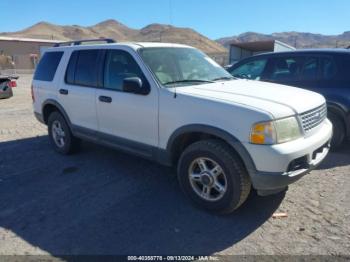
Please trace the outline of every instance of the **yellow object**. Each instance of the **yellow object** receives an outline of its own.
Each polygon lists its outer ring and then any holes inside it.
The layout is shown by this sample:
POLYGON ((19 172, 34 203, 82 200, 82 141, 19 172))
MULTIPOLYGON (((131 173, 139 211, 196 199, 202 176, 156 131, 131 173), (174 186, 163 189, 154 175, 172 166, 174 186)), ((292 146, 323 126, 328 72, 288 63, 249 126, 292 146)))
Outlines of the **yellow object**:
POLYGON ((255 123, 252 127, 250 135, 250 143, 255 144, 268 144, 266 145, 285 143, 299 138, 302 136, 297 119, 293 115, 293 117, 286 118, 267 122, 255 123))
POLYGON ((250 142, 254 144, 274 144, 276 140, 275 132, 275 128, 274 127, 273 122, 264 122, 262 123, 258 123, 253 126, 251 132, 250 138, 250 142))

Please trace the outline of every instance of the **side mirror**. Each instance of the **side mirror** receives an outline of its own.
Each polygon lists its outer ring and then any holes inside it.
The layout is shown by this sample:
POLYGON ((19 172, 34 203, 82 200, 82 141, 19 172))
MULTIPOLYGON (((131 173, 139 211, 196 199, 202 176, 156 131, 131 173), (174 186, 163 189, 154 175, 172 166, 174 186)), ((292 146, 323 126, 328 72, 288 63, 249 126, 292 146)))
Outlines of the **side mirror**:
POLYGON ((143 86, 142 80, 138 77, 128 77, 130 78, 125 78, 123 81, 123 91, 126 92, 130 93, 141 94, 145 95, 149 93, 149 87, 143 86))

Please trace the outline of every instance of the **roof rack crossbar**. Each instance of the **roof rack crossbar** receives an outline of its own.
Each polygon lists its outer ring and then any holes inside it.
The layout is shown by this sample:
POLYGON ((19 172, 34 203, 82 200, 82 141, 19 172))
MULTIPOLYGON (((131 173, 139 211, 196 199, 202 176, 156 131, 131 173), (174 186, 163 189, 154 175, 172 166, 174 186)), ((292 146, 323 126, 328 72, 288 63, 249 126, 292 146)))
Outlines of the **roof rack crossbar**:
POLYGON ((80 40, 70 41, 57 43, 53 46, 55 47, 66 46, 71 46, 82 45, 82 43, 95 42, 115 43, 117 42, 113 39, 109 38, 99 38, 97 39, 92 39, 80 40))

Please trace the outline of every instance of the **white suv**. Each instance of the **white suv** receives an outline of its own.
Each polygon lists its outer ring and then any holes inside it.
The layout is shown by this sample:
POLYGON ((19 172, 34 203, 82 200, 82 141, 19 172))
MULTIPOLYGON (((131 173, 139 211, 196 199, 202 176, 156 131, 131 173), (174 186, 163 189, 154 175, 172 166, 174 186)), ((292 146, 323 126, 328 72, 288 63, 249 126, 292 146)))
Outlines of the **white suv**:
POLYGON ((32 88, 35 114, 38 120, 48 125, 49 136, 53 146, 60 153, 67 154, 76 150, 82 138, 147 158, 169 166, 177 166, 178 179, 183 191, 196 203, 206 209, 219 212, 232 212, 246 200, 252 186, 261 196, 279 192, 317 166, 327 155, 332 134, 332 125, 326 117, 327 113, 325 100, 321 95, 301 89, 255 81, 235 79, 206 55, 192 47, 175 44, 153 43, 84 44, 80 41, 66 46, 59 46, 48 49, 43 56, 35 73, 32 88))

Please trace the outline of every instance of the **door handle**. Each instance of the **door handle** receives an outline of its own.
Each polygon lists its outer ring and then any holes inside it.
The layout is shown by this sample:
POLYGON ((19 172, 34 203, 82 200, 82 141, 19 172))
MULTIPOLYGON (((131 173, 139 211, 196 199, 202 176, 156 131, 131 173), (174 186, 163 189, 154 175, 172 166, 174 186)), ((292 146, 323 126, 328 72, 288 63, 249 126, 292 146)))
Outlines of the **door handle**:
POLYGON ((60 88, 59 93, 63 95, 68 95, 68 90, 66 89, 61 89, 60 88))
POLYGON ((99 96, 99 101, 106 103, 111 103, 112 102, 112 98, 107 96, 99 96))

